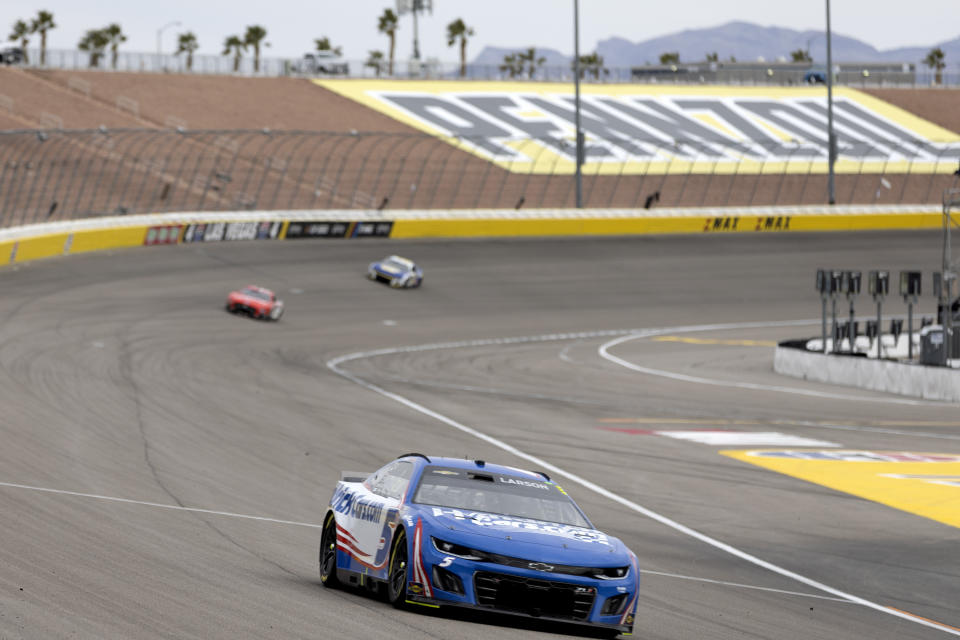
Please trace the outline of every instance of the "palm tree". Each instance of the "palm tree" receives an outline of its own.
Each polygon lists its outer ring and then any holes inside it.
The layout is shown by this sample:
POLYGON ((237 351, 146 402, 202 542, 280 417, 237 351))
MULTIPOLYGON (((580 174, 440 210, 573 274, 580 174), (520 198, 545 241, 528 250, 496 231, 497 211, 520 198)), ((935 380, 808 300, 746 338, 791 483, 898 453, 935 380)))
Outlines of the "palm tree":
POLYGON ((187 71, 192 71, 193 54, 199 47, 198 41, 196 36, 192 31, 179 34, 178 39, 178 47, 174 55, 178 55, 182 53, 187 53, 186 64, 187 71))
POLYGON ((675 64, 679 64, 680 60, 679 52, 666 52, 661 54, 659 58, 661 65, 675 64))
POLYGON ((719 56, 717 52, 712 52, 714 53, 707 53, 705 57, 706 62, 719 62, 719 56))
MULTIPOLYGON (((265 39, 267 32, 265 28, 259 25, 248 26, 244 38, 244 43, 249 46, 253 47, 254 53, 254 73, 259 72, 260 64, 260 54, 261 42, 265 39)), ((269 43, 264 43, 263 46, 269 46, 269 43)))
POLYGON ((923 62, 928 67, 935 70, 935 84, 942 84, 942 72, 946 65, 944 60, 946 56, 940 47, 935 47, 929 51, 923 62))
POLYGON ((319 51, 332 51, 337 56, 342 56, 342 46, 333 47, 329 38, 325 36, 315 40, 316 50, 319 51))
POLYGON ((36 18, 31 21, 31 30, 36 33, 39 33, 41 38, 40 55, 40 65, 44 67, 46 59, 47 32, 57 26, 53 20, 53 14, 44 10, 39 10, 36 18))
POLYGON ((515 78, 519 75, 522 75, 524 66, 523 60, 518 57, 522 54, 515 53, 504 55, 503 62, 499 67, 499 71, 508 73, 511 79, 515 78))
POLYGON ((89 67, 94 68, 99 67, 99 61, 109 43, 109 39, 103 29, 92 29, 87 31, 78 44, 78 49, 89 53, 89 67))
POLYGON ((503 57, 503 64, 500 65, 500 71, 504 71, 509 74, 511 78, 515 78, 520 75, 523 75, 523 61, 520 57, 521 54, 517 53, 509 53, 503 57))
POLYGON ((460 58, 461 62, 460 71, 460 76, 465 78, 466 72, 466 58, 467 38, 474 35, 474 29, 466 26, 462 19, 458 18, 447 26, 447 34, 448 46, 453 46, 458 38, 460 42, 460 58))
POLYGON ((238 72, 243 52, 247 49, 247 43, 237 35, 231 35, 226 38, 224 42, 224 49, 221 55, 228 55, 232 53, 234 57, 233 71, 238 72))
POLYGON ((366 67, 372 67, 375 71, 377 77, 380 78, 384 65, 384 55, 382 51, 376 50, 370 51, 367 59, 364 65, 366 67))
POLYGON ((19 20, 14 23, 12 32, 9 36, 9 41, 20 41, 20 46, 23 51, 23 59, 24 63, 28 63, 27 50, 27 46, 29 41, 29 37, 32 33, 31 27, 24 20, 19 20))
POLYGON ((598 81, 602 72, 605 75, 609 75, 609 70, 604 67, 604 58, 594 51, 593 53, 580 56, 580 69, 581 77, 588 73, 592 73, 598 81))
POLYGON ((389 65, 388 69, 389 75, 393 75, 394 65, 395 51, 396 31, 399 25, 398 17, 391 9, 386 8, 378 20, 378 31, 388 36, 390 41, 389 56, 389 65))
POLYGON ((532 79, 538 67, 542 66, 546 61, 545 57, 537 57, 535 48, 531 47, 524 52, 519 52, 517 55, 520 62, 521 68, 526 64, 527 68, 528 78, 532 79))
POLYGON ((809 54, 809 51, 802 49, 798 49, 790 53, 793 63, 807 63, 812 62, 812 58, 809 54))
POLYGON ((106 37, 111 50, 111 64, 112 68, 116 69, 117 63, 119 45, 127 40, 126 35, 122 33, 122 30, 119 24, 114 23, 102 30, 106 37))

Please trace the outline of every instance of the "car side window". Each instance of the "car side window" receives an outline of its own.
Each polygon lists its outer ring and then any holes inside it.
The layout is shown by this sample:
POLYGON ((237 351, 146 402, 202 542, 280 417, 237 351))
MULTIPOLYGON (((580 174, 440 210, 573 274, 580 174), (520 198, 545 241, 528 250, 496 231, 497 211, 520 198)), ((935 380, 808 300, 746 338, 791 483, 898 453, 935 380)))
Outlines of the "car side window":
POLYGON ((374 474, 370 481, 370 488, 372 492, 383 497, 401 499, 408 486, 413 473, 413 464, 407 461, 400 460, 392 463, 374 474))

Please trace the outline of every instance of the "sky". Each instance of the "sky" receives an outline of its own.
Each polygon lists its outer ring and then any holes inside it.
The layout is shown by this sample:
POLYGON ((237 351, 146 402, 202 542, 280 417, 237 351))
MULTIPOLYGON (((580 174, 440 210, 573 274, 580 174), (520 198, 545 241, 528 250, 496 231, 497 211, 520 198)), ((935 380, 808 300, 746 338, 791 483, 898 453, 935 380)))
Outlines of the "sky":
MULTIPOLYGON (((395 0, 314 0, 310 2, 296 0, 166 0, 160 2, 117 0, 82 2, 75 0, 3 0, 0 4, 0 27, 4 41, 16 19, 29 19, 42 9, 53 12, 58 27, 47 35, 49 48, 73 49, 85 31, 118 22, 129 39, 120 50, 156 52, 158 31, 173 22, 181 23, 161 31, 163 51, 174 51, 177 32, 192 31, 198 36, 201 54, 220 54, 225 37, 243 33, 247 25, 258 24, 267 28, 269 46, 263 56, 295 58, 314 48, 313 39, 327 35, 351 59, 365 59, 369 50, 388 50, 388 39, 376 31, 377 18, 387 6, 395 9, 395 0)), ((580 0, 581 51, 591 51, 600 40, 616 36, 635 42, 687 29, 710 27, 736 20, 797 30, 825 28, 825 4, 817 1, 785 2, 781 0, 673 0, 669 2, 642 0, 580 0)), ((573 50, 573 0, 434 0, 434 13, 419 20, 422 57, 458 61, 459 49, 446 45, 446 25, 460 17, 476 31, 469 43, 468 58, 472 59, 485 45, 514 48, 530 46, 556 49, 570 56, 573 50)), ((894 3, 874 0, 832 0, 832 25, 834 32, 855 37, 883 50, 903 46, 928 46, 960 36, 958 0, 912 0, 908 11, 877 11, 877 7, 894 3)), ((406 60, 412 52, 413 24, 410 16, 401 17, 397 40, 397 58, 406 60)))

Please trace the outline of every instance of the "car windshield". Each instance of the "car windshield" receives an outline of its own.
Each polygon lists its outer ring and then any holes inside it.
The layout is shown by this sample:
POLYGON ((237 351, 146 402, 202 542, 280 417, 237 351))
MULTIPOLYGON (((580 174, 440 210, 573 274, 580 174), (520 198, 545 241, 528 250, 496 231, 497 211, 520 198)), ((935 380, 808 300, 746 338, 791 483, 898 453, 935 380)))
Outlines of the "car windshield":
POLYGON ((400 270, 408 270, 411 266, 408 264, 391 258, 387 258, 381 263, 385 266, 400 270))
POLYGON ((413 500, 419 504, 490 513, 588 528, 593 528, 573 502, 559 486, 551 482, 490 472, 430 466, 425 468, 413 500))
POLYGON ((269 295, 261 291, 254 289, 250 288, 246 288, 242 290, 243 294, 260 300, 269 301, 270 299, 269 295))

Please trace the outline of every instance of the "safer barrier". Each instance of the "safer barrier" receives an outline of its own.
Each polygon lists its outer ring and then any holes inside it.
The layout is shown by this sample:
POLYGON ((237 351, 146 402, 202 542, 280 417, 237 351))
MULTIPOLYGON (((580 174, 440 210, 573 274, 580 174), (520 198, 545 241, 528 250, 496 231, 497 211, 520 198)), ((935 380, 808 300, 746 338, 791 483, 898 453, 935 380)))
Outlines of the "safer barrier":
POLYGON ((38 259, 108 249, 142 246, 243 241, 269 241, 314 238, 328 240, 374 238, 387 239, 591 235, 775 233, 885 229, 932 229, 940 227, 943 218, 938 207, 911 206, 889 207, 786 207, 661 209, 653 211, 599 209, 517 211, 513 210, 419 211, 390 212, 341 210, 160 214, 106 217, 83 220, 36 224, 0 229, 0 264, 20 263, 38 259))

